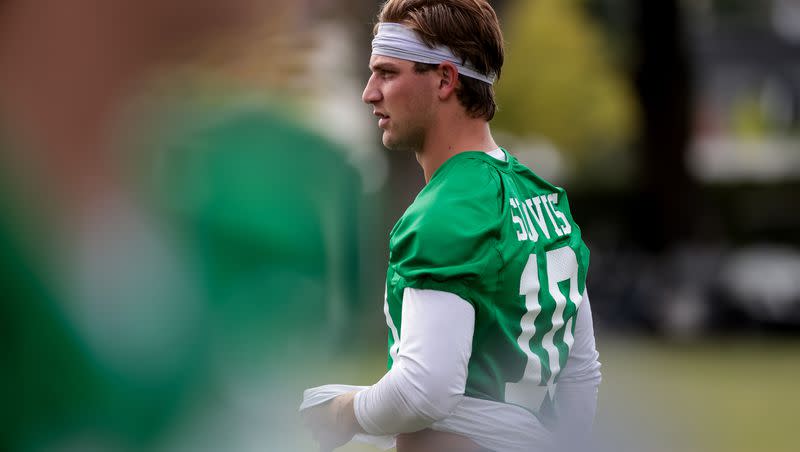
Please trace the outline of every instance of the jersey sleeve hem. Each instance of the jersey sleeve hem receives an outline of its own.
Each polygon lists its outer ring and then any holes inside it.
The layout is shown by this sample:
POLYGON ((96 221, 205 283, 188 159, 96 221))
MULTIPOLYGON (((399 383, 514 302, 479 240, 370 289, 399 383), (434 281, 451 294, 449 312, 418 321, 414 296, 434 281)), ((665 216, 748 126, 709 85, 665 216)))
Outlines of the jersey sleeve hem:
POLYGON ((432 278, 419 278, 412 280, 404 280, 403 284, 404 288, 408 288, 426 290, 436 290, 454 294, 466 301, 475 308, 477 308, 472 291, 465 282, 449 280, 450 281, 438 281, 432 278))

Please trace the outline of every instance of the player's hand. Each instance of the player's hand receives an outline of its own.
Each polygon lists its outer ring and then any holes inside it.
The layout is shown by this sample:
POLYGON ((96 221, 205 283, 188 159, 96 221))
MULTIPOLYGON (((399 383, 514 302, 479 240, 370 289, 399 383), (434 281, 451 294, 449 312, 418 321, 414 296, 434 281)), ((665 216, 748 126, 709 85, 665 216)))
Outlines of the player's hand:
POLYGON ((306 409, 301 413, 305 424, 311 430, 313 438, 320 443, 320 452, 328 452, 347 443, 354 435, 362 430, 356 419, 353 404, 355 392, 350 392, 339 396, 324 404, 306 409))

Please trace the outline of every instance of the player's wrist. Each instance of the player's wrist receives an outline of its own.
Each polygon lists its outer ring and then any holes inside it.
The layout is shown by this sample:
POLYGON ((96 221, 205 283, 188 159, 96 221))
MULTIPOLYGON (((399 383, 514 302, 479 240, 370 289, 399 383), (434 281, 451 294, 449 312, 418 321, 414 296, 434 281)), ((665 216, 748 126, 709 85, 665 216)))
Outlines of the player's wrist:
POLYGON ((340 429, 343 431, 353 435, 364 432, 355 415, 354 401, 356 392, 350 392, 337 397, 334 401, 336 405, 336 422, 340 429))

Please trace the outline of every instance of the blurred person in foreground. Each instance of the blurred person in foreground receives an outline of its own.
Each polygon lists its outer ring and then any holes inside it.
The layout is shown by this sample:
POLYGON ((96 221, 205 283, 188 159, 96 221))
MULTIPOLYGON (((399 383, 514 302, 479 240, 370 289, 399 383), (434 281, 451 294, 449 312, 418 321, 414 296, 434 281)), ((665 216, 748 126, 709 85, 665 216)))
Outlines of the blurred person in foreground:
MULTIPOLYGON (((79 0, 67 2, 0 0, 0 220, 0 318, 2 369, 0 376, 0 451, 297 450, 287 415, 296 406, 294 383, 299 360, 313 360, 322 354, 296 338, 325 339, 326 308, 340 256, 352 244, 338 236, 358 188, 356 175, 343 161, 334 146, 267 107, 190 109, 193 116, 163 125, 169 129, 157 152, 137 146, 144 141, 153 144, 154 131, 133 122, 131 104, 140 103, 136 112, 147 118, 167 117, 160 99, 141 101, 141 91, 153 74, 193 58, 214 41, 238 32, 257 16, 250 0, 135 1, 79 0), (315 182, 299 186, 287 179, 301 171, 315 182), (125 140, 132 131, 148 137, 125 140)), ((261 2, 261 6, 281 10, 281 2, 261 2)))
POLYGON ((496 110, 493 86, 500 74, 504 56, 503 39, 495 13, 486 0, 388 0, 379 12, 370 64, 372 74, 363 93, 363 100, 374 108, 384 145, 393 151, 414 152, 428 183, 392 230, 384 309, 389 330, 388 371, 380 381, 369 387, 330 385, 306 390, 301 412, 323 450, 334 449, 354 438, 386 447, 396 444, 398 452, 495 450, 499 451, 586 450, 595 410, 600 376, 589 301, 585 285, 589 254, 570 212, 565 191, 541 179, 495 143, 488 125, 496 110))

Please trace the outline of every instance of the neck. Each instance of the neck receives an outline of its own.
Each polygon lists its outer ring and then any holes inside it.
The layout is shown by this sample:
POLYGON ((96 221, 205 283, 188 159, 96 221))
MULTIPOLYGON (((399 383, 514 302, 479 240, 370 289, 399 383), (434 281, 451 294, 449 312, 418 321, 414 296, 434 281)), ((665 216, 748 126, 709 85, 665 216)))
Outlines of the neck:
POLYGON ((442 164, 455 155, 467 151, 482 151, 487 152, 498 148, 491 134, 489 124, 483 119, 462 117, 458 120, 440 124, 427 136, 422 149, 416 152, 417 160, 423 170, 426 183, 428 183, 435 172, 442 164))

